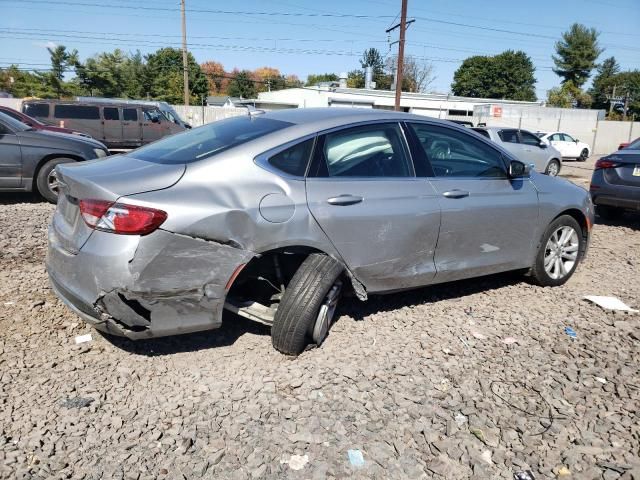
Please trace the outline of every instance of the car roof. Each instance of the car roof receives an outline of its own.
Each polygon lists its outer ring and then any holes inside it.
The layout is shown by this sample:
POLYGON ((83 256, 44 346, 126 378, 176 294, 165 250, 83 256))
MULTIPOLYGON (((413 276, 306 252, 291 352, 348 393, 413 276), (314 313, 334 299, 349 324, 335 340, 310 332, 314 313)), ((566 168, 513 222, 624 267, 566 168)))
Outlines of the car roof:
POLYGON ((442 124, 451 128, 464 128, 457 125, 436 118, 400 112, 377 109, 329 107, 324 107, 320 108, 298 108, 272 111, 260 115, 264 117, 300 125, 308 126, 310 129, 319 130, 336 127, 353 123, 381 120, 398 121, 425 121, 442 124))

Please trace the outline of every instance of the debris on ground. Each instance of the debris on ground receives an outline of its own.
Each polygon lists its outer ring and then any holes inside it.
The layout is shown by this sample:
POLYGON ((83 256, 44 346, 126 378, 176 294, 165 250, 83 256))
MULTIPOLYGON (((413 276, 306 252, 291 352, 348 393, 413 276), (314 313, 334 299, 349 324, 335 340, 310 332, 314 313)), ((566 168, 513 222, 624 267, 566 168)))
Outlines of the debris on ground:
POLYGON ((564 330, 567 335, 573 340, 577 339, 577 334, 572 328, 567 326, 564 330))
POLYGON ((362 452, 360 450, 356 449, 351 449, 349 450, 348 451, 348 457, 350 464, 354 467, 359 468, 364 467, 365 463, 362 452))
POLYGON ((296 471, 303 469, 308 462, 310 458, 306 455, 293 455, 287 460, 281 460, 281 464, 288 464, 291 469, 296 471))
POLYGON ((61 406, 69 409, 74 408, 84 408, 88 406, 96 400, 89 397, 74 397, 72 398, 67 398, 61 401, 61 406))
POLYGON ((75 344, 80 344, 90 342, 92 341, 92 336, 89 332, 89 334, 80 335, 75 337, 75 344))
POLYGON ((593 303, 594 303, 604 309, 609 310, 621 311, 634 312, 638 312, 639 310, 631 308, 619 299, 615 297, 605 296, 592 296, 586 296, 583 298, 593 303))

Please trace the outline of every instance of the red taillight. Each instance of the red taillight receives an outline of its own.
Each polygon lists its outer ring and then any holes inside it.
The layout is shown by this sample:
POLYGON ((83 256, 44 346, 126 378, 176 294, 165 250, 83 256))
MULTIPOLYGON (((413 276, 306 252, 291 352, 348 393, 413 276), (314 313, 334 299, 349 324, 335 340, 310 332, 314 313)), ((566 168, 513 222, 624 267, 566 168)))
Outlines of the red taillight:
POLYGON ((595 169, 601 169, 616 168, 620 165, 619 163, 605 158, 602 158, 595 162, 595 169))
POLYGON ((82 216, 86 224, 93 229, 105 231, 118 234, 133 235, 145 235, 150 233, 157 229, 167 218, 167 213, 161 210, 134 205, 130 205, 100 200, 89 199, 79 201, 82 216))

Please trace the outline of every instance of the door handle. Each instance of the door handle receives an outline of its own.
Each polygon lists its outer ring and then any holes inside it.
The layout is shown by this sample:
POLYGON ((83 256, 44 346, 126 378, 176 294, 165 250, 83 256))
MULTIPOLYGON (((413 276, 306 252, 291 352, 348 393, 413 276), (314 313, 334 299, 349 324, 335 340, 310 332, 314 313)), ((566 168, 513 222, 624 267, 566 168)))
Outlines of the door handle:
POLYGON ((453 189, 455 190, 448 191, 443 193, 442 195, 447 198, 450 198, 455 199, 464 198, 469 196, 469 192, 457 189, 453 189))
POLYGON ((338 196, 327 199, 327 201, 330 205, 345 206, 361 203, 363 201, 363 197, 347 194, 343 194, 338 196))

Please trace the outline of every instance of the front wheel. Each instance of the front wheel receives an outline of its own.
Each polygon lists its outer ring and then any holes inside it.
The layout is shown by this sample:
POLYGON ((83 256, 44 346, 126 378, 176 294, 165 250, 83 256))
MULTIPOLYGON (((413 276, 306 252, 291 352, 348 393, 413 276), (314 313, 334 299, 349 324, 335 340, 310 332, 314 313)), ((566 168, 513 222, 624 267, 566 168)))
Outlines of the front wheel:
POLYGON ((341 291, 342 285, 340 278, 344 269, 341 264, 329 256, 322 254, 310 254, 297 270, 286 289, 276 312, 271 332, 273 347, 282 353, 289 355, 299 355, 309 343, 320 345, 327 335, 332 322, 341 291))
POLYGON ((47 161, 39 170, 36 179, 36 185, 38 193, 49 202, 56 203, 58 198, 59 188, 58 180, 56 170, 56 166, 61 164, 74 162, 74 160, 67 158, 55 158, 47 161))
POLYGON ((534 265, 531 270, 531 276, 535 283, 542 286, 558 286, 564 284, 573 274, 580 260, 584 247, 584 239, 580 225, 572 216, 562 215, 553 221, 547 228, 540 244, 534 265))
POLYGON ((586 148, 582 150, 580 156, 578 157, 578 161, 583 162, 585 162, 587 159, 589 155, 589 153, 587 149, 586 148))
POLYGON ((546 174, 550 176, 557 176, 559 173, 560 169, 560 165, 559 161, 554 159, 550 161, 546 168, 545 173, 546 174))

